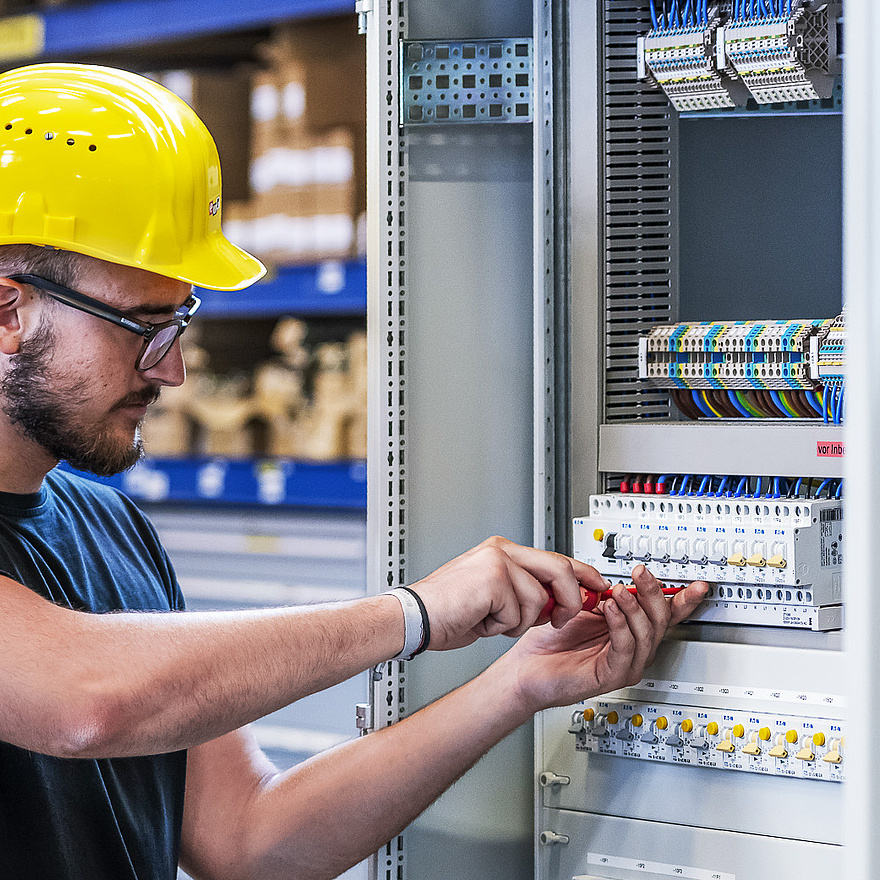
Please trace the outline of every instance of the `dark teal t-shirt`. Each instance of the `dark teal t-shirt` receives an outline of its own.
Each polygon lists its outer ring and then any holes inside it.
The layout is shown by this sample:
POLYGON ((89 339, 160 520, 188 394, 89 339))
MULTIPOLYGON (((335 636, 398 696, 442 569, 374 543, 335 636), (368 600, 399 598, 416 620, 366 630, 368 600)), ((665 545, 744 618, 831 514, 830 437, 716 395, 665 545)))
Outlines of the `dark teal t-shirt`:
MULTIPOLYGON (((21 880, 171 880, 176 876, 185 784, 186 752, 143 757, 95 760, 54 758, 0 742, 0 879, 21 880)), ((129 500, 114 490, 55 469, 48 475, 40 492, 29 495, 0 494, 0 571, 58 604, 89 612, 183 610, 183 602, 176 576, 151 524, 129 500)))

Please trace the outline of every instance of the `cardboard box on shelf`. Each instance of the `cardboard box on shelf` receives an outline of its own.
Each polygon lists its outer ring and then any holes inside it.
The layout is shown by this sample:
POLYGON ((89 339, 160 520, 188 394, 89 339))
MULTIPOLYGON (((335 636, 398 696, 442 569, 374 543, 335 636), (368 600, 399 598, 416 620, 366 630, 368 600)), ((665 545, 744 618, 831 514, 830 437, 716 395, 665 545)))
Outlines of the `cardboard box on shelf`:
POLYGON ((243 69, 230 70, 177 70, 165 72, 155 79, 190 104, 203 121, 215 140, 222 168, 224 201, 246 199, 249 194, 251 80, 249 72, 243 69))
POLYGON ((272 40, 263 47, 263 57, 280 75, 283 70, 282 82, 295 81, 287 72, 303 69, 305 101, 303 116, 306 127, 317 130, 341 126, 366 127, 366 50, 364 38, 358 34, 354 16, 341 16, 321 20, 290 23, 276 28, 272 40))

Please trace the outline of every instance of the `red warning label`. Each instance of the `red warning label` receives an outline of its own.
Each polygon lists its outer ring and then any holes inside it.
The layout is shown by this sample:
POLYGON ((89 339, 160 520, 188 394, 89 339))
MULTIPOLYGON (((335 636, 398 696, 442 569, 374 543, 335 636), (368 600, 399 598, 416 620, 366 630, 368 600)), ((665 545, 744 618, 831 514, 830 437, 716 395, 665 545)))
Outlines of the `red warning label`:
POLYGON ((845 447, 844 442, 834 441, 817 441, 817 457, 832 457, 836 458, 840 457, 844 457, 845 447))

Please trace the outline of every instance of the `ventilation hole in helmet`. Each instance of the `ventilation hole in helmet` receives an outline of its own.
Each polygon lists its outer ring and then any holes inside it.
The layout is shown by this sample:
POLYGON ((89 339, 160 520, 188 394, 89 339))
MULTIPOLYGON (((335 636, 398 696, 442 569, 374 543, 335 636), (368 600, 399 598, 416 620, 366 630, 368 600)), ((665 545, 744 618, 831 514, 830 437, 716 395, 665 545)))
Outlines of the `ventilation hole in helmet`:
POLYGON ((46 132, 44 136, 46 140, 50 140, 54 139, 55 136, 53 132, 46 132))
POLYGON ((74 145, 75 141, 73 138, 68 138, 66 142, 68 146, 69 145, 74 145))
POLYGON ((13 127, 11 123, 8 123, 5 127, 6 130, 11 130, 13 127))
POLYGON ((33 132, 34 131, 30 128, 29 128, 25 130, 25 134, 28 135, 32 134, 33 132))
POLYGON ((90 150, 88 151, 95 151, 97 148, 95 144, 91 144, 88 149, 90 150))

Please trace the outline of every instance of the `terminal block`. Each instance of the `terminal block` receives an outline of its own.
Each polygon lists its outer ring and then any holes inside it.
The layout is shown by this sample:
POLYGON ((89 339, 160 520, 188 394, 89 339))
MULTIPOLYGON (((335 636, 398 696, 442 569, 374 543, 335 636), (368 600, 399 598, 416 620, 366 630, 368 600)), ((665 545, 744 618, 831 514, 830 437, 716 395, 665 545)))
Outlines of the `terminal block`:
POLYGON ((671 388, 813 390, 816 384, 810 373, 810 342, 815 337, 822 338, 834 322, 828 320, 812 320, 714 322, 682 323, 657 327, 639 340, 639 376, 660 387, 671 388))
POLYGON ((837 25, 841 12, 840 4, 800 2, 786 3, 783 15, 752 16, 753 4, 744 3, 740 17, 728 19, 717 35, 718 55, 722 65, 729 65, 758 104, 813 100, 831 97, 835 77, 841 73, 841 62, 837 42, 837 25))
POLYGON ((843 356, 844 318, 834 319, 682 323, 657 327, 639 340, 638 376, 656 386, 669 389, 673 402, 689 418, 822 418, 827 422, 841 423, 843 409, 843 356))
POLYGON ((667 27, 659 26, 637 41, 637 71, 639 78, 653 83, 664 91, 672 104, 679 112, 732 107, 746 102, 747 91, 732 78, 733 70, 724 61, 719 69, 718 60, 724 57, 716 51, 716 34, 720 22, 717 7, 713 7, 711 15, 707 14, 706 21, 686 27, 667 27))
POLYGON ((810 352, 811 374, 812 379, 825 385, 844 385, 846 329, 845 316, 845 310, 830 326, 824 334, 810 339, 810 352))
MULTIPOLYGON (((672 764, 830 782, 844 782, 845 735, 840 717, 794 715, 762 710, 733 710, 678 703, 644 702, 603 698, 586 702, 573 711, 569 732, 573 734, 577 751, 672 764)), ((765 697, 780 696, 775 692, 765 697)))
POLYGON ((840 499, 732 498, 654 496, 650 498, 623 493, 608 493, 590 498, 589 515, 573 520, 574 556, 613 580, 628 579, 634 566, 643 562, 656 577, 672 587, 700 579, 711 584, 707 598, 691 619, 713 622, 774 626, 826 631, 842 628, 843 505, 840 499))

